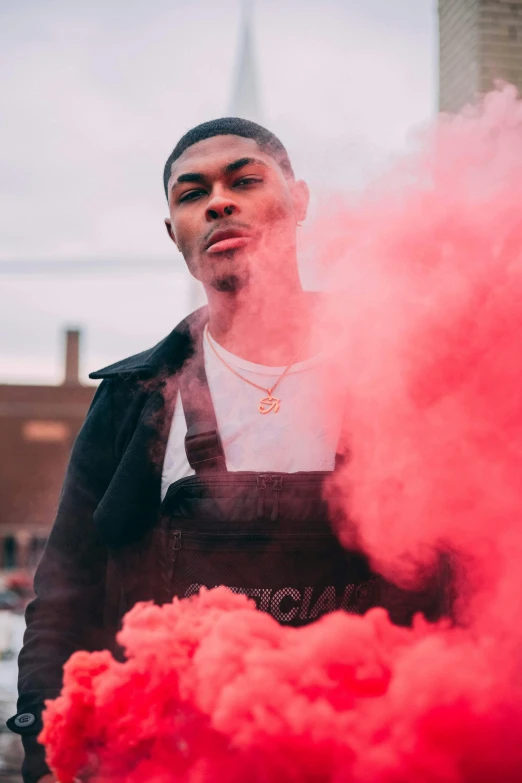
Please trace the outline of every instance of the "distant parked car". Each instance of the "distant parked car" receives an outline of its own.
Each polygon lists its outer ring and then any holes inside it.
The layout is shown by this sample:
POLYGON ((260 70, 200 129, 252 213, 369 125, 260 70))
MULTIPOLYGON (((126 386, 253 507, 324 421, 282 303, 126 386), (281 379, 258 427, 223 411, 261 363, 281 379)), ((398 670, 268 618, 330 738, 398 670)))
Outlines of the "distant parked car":
POLYGON ((32 574, 26 571, 16 571, 5 575, 3 582, 3 589, 0 588, 0 610, 5 609, 9 609, 17 613, 23 612, 28 603, 34 596, 32 574))
POLYGON ((18 593, 11 590, 0 591, 0 610, 6 610, 18 612, 22 611, 26 604, 26 599, 18 593))

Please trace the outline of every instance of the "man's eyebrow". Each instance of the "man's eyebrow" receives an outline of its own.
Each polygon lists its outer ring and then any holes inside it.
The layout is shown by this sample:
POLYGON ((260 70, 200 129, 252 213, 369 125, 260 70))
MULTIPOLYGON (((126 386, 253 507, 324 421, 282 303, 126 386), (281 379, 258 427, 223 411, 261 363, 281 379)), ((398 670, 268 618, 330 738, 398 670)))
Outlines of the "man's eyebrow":
POLYGON ((256 164, 268 167, 264 161, 260 159, 249 157, 244 157, 233 162, 227 165, 224 169, 224 173, 227 174, 231 173, 248 165, 252 164, 256 164))
POLYGON ((204 182, 205 178, 201 173, 190 172, 183 174, 179 175, 176 180, 171 187, 171 190, 175 188, 177 184, 190 183, 194 182, 199 183, 204 182))

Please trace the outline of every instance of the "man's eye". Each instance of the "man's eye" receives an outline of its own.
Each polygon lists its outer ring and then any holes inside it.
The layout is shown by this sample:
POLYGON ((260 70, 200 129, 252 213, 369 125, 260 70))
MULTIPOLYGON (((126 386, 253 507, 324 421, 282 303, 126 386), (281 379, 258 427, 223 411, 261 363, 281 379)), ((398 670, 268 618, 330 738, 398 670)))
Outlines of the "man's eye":
POLYGON ((262 182, 262 179, 258 177, 251 176, 247 177, 243 177, 234 184, 239 186, 243 185, 247 185, 254 184, 262 182))
POLYGON ((180 197, 179 201, 180 203, 182 202, 194 200, 196 198, 201 194, 205 192, 201 190, 193 190, 185 193, 180 197))

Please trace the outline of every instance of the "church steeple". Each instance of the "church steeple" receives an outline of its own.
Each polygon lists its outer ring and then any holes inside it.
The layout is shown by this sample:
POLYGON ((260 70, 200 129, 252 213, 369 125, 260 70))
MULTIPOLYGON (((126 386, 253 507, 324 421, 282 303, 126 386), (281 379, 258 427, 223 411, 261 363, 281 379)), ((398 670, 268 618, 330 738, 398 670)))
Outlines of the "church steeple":
POLYGON ((230 115, 258 122, 262 122, 262 112, 252 29, 253 9, 253 0, 243 0, 242 11, 242 19, 238 55, 236 66, 234 85, 230 107, 230 115))

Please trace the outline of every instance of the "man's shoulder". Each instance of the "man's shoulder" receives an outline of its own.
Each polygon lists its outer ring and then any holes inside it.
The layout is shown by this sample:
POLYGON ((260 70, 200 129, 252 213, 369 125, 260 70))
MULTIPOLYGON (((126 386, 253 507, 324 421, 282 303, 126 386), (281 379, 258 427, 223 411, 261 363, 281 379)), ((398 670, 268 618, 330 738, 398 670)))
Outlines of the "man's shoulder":
POLYGON ((93 379, 128 378, 132 377, 149 378, 168 373, 177 372, 187 357, 193 352, 195 342, 201 333, 205 323, 208 318, 207 307, 202 307, 192 313, 177 325, 173 331, 157 344, 146 350, 123 359, 89 374, 89 378, 93 379))

